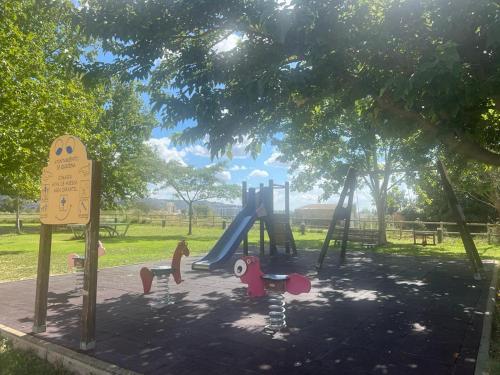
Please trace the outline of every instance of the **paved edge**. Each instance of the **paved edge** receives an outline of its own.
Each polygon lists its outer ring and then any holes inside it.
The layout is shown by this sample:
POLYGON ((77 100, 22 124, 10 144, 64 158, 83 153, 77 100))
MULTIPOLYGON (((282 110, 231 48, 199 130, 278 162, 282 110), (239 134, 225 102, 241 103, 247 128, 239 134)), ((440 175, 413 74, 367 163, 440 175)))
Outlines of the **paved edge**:
POLYGON ((493 272, 488 294, 484 318, 480 343, 476 363, 474 375, 489 375, 489 353, 492 330, 493 316, 495 311, 496 299, 496 293, 499 263, 498 261, 494 261, 493 272))
POLYGON ((109 374, 124 375, 139 375, 139 373, 124 369, 117 366, 98 359, 49 342, 1 324, 0 325, 0 337, 4 337, 10 341, 14 348, 27 351, 31 351, 39 357, 55 365, 59 365, 72 372, 81 375, 105 375, 109 374))

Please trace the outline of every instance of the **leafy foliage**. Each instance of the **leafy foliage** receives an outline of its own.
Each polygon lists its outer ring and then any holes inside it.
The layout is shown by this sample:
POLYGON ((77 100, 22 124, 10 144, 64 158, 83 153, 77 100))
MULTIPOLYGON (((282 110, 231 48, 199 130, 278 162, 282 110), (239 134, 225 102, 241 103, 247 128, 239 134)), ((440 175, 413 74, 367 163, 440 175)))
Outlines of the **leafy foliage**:
POLYGON ((211 199, 233 199, 238 197, 240 193, 240 189, 238 185, 230 185, 223 182, 216 176, 223 170, 224 164, 217 164, 203 168, 198 169, 191 166, 185 166, 175 161, 171 161, 165 165, 163 178, 165 182, 163 187, 169 187, 174 189, 176 196, 184 201, 188 205, 189 225, 189 230, 188 234, 192 234, 193 203, 211 199))
POLYGON ((379 123, 372 116, 362 115, 362 108, 358 107, 358 115, 345 114, 341 116, 335 116, 329 101, 325 101, 324 105, 316 107, 315 115, 306 126, 300 126, 276 142, 282 153, 281 160, 291 162, 291 169, 295 171, 294 180, 294 187, 305 191, 317 185, 324 190, 323 198, 326 199, 340 190, 346 177, 348 166, 354 166, 358 172, 358 188, 367 187, 376 207, 381 241, 385 241, 385 219, 387 208, 388 192, 412 174, 406 170, 414 170, 416 162, 421 165, 428 161, 429 156, 424 154, 425 149, 417 148, 414 137, 408 137, 397 142, 390 138, 386 138, 379 123))
POLYGON ((82 9, 80 23, 89 35, 100 38, 104 48, 118 57, 113 64, 96 68, 120 73, 125 78, 136 77, 147 78, 151 72, 150 90, 156 109, 161 111, 166 126, 171 127, 185 120, 196 119, 196 126, 184 130, 182 140, 189 142, 209 134, 209 144, 214 154, 225 151, 228 145, 247 135, 254 141, 253 146, 277 133, 287 134, 311 123, 317 108, 329 99, 334 116, 353 109, 360 100, 370 102, 365 109, 383 124, 385 137, 408 139, 413 136, 430 150, 441 144, 453 152, 490 164, 500 165, 500 129, 498 115, 500 103, 500 67, 499 63, 500 29, 498 1, 490 0, 425 0, 379 1, 357 0, 294 0, 285 3, 272 0, 221 0, 217 1, 189 0, 172 1, 88 0, 82 9), (233 49, 227 46, 231 38, 238 41, 233 49))
POLYGON ((101 111, 94 100, 92 94, 86 91, 81 82, 74 64, 80 53, 70 22, 72 10, 71 4, 66 1, 43 2, 43 6, 38 1, 17 0, 0 3, 0 117, 0 193, 33 198, 38 195, 40 170, 45 165, 48 149, 53 139, 62 134, 69 133, 85 138, 89 136, 88 125, 96 121, 101 111))
MULTIPOLYGON (((447 163, 447 169, 456 195, 463 209, 467 222, 495 222, 499 216, 499 211, 495 211, 498 204, 499 182, 497 168, 474 163, 469 165, 458 159, 453 159, 447 163)), ((447 198, 444 194, 440 177, 434 169, 421 172, 416 180, 416 190, 418 198, 415 207, 426 220, 447 220, 454 221, 455 219, 448 205, 447 198)))
POLYGON ((102 106, 104 110, 96 124, 92 129, 92 135, 88 142, 92 157, 103 162, 103 194, 102 198, 104 206, 113 207, 120 201, 129 201, 145 197, 148 192, 148 183, 159 182, 159 169, 162 161, 146 142, 150 138, 152 129, 157 125, 157 120, 151 112, 143 108, 143 103, 139 96, 137 85, 132 83, 123 83, 113 80, 111 82, 98 88, 96 97, 103 101, 102 106))
POLYGON ((143 108, 137 85, 101 79, 93 82, 91 87, 83 85, 83 71, 80 61, 81 56, 92 59, 93 50, 89 48, 86 40, 72 23, 75 10, 73 3, 66 0, 43 1, 27 0, 0 2, 0 120, 0 194, 36 200, 39 194, 39 180, 42 168, 46 165, 49 147, 54 139, 63 134, 70 134, 80 137, 87 146, 92 157, 103 162, 103 202, 105 206, 112 206, 119 200, 126 200, 144 196, 147 192, 147 182, 154 182, 158 159, 144 142, 149 139, 153 127, 157 125, 155 117, 143 108))

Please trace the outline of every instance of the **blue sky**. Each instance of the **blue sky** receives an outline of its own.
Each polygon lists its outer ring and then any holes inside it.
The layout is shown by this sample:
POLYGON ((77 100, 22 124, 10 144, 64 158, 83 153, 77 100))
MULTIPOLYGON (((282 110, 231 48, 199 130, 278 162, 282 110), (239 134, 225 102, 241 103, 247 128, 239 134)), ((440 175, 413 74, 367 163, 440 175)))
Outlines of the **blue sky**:
MULTIPOLYGON (((233 145, 232 154, 232 159, 225 157, 219 159, 211 160, 209 151, 202 143, 181 147, 174 146, 170 139, 171 135, 189 124, 184 124, 184 126, 169 130, 158 128, 154 129, 149 144, 156 148, 161 157, 167 161, 174 160, 197 167, 204 167, 214 162, 225 161, 227 166, 219 178, 228 183, 239 184, 246 180, 249 187, 258 187, 260 183, 268 184, 269 179, 273 179, 275 183, 282 184, 291 178, 287 165, 275 159, 280 153, 269 143, 262 146, 262 152, 255 159, 244 151, 246 143, 233 145)), ((290 205, 292 210, 305 205, 317 203, 322 190, 318 188, 314 188, 307 192, 291 192, 290 205)), ((370 199, 366 191, 361 190, 356 193, 355 201, 360 209, 371 206, 370 199)), ((168 189, 158 189, 152 188, 152 196, 159 198, 173 198, 173 192, 168 189)), ((284 204, 283 191, 278 190, 275 195, 275 204, 278 209, 284 204)), ((328 200, 328 203, 336 203, 337 197, 335 196, 328 200)))

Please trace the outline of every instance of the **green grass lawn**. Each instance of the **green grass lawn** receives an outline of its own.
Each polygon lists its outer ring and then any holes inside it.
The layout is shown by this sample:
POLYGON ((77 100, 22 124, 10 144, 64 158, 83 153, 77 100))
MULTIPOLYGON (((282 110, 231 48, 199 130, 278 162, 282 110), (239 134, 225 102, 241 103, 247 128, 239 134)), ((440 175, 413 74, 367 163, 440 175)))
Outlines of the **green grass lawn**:
MULTIPOLYGON (((187 227, 173 227, 161 228, 161 226, 135 224, 130 227, 126 237, 122 238, 102 238, 107 254, 99 259, 99 267, 103 268, 166 259, 170 260, 178 241, 186 239, 192 255, 200 255, 209 251, 223 232, 221 228, 194 228, 192 236, 187 236, 187 227)), ((0 246, 0 281, 16 280, 36 277, 39 234, 37 226, 26 226, 24 235, 16 235, 10 226, 2 224, 0 230, 0 246)), ((51 274, 67 273, 67 255, 71 253, 84 254, 84 240, 74 240, 71 232, 57 232, 53 234, 51 260, 51 274)), ((308 233, 302 237, 299 233, 295 234, 299 248, 319 248, 326 234, 321 233, 308 233)), ((250 245, 257 245, 259 236, 258 229, 257 227, 250 232, 249 239, 250 245)))
MULTIPOLYGON (((158 225, 136 224, 130 227, 127 236, 123 238, 101 238, 106 248, 106 256, 99 258, 99 267, 103 268, 166 259, 170 259, 178 241, 186 238, 192 255, 200 255, 209 251, 223 232, 221 228, 195 227, 192 235, 187 237, 187 227, 170 227, 162 228, 158 225)), ((37 225, 29 225, 25 227, 25 234, 19 236, 14 233, 12 225, 0 224, 0 282, 5 281, 24 279, 36 277, 38 246, 39 237, 37 225)), ((410 243, 411 239, 407 238, 402 240, 390 238, 391 244, 375 249, 381 253, 394 253, 412 255, 426 255, 440 257, 464 257, 464 250, 460 239, 448 239, 442 244, 435 246, 416 246, 410 243)), ((68 254, 73 253, 84 254, 84 240, 74 240, 71 232, 55 232, 53 236, 51 260, 51 274, 60 274, 68 272, 66 260, 68 254)), ((322 231, 313 231, 301 236, 298 232, 294 233, 298 248, 320 249, 326 234, 322 231)), ((478 250, 483 259, 491 258, 500 260, 500 245, 489 245, 485 242, 477 241, 478 250)), ((249 245, 258 245, 259 233, 256 225, 249 235, 249 245)), ((359 247, 354 244, 351 248, 359 247)))
MULTIPOLYGON (((390 244, 385 246, 376 248, 376 251, 380 253, 394 253, 408 255, 423 255, 441 257, 465 257, 466 255, 461 239, 456 237, 450 238, 446 238, 442 244, 424 246, 418 245, 413 245, 413 239, 408 237, 403 239, 389 238, 390 244)), ((475 243, 479 254, 482 259, 493 259, 500 260, 500 245, 489 244, 485 241, 480 239, 475 239, 475 243)))
POLYGON ((8 341, 0 337, 0 375, 61 375, 72 374, 61 367, 53 366, 46 361, 39 358, 33 353, 14 349, 12 347, 8 341))

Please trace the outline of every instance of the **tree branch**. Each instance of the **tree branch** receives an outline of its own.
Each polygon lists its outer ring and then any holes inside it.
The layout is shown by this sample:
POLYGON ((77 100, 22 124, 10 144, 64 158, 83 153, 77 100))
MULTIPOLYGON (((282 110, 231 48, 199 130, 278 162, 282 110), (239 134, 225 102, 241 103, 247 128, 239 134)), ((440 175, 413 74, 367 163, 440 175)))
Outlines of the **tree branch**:
POLYGON ((473 199, 486 205, 495 209, 496 209, 496 206, 489 202, 483 200, 473 195, 472 193, 465 191, 466 194, 473 199))
POLYGON ((456 151, 467 158, 479 161, 491 165, 500 166, 500 154, 495 153, 484 148, 476 142, 467 134, 463 133, 459 135, 456 133, 439 128, 437 124, 427 120, 418 113, 404 109, 398 106, 386 96, 376 99, 379 107, 395 116, 408 121, 418 124, 428 135, 436 137, 451 151, 456 151))
POLYGON ((405 175, 402 176, 387 188, 387 191, 391 190, 394 186, 398 185, 405 177, 405 175))

